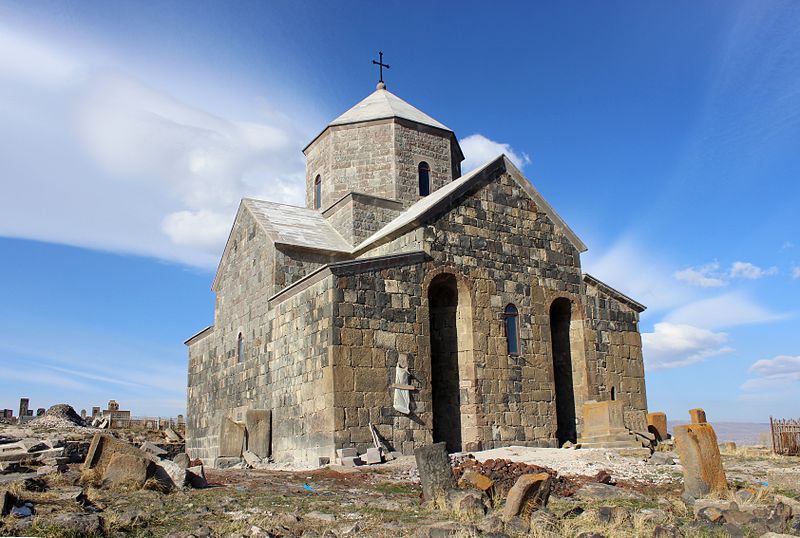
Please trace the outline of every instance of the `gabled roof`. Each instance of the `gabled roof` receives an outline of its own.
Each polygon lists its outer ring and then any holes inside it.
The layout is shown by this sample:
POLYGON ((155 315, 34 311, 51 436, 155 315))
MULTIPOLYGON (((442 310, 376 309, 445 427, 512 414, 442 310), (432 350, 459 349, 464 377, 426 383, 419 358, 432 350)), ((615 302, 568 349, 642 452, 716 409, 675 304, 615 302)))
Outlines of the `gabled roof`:
POLYGON ((391 118, 401 118, 452 132, 449 128, 387 90, 383 89, 378 89, 347 111, 332 121, 328 126, 340 125, 391 118))
POLYGON ((397 217, 353 249, 354 254, 376 243, 412 228, 422 224, 425 218, 436 211, 444 208, 474 185, 482 181, 487 181, 493 179, 497 173, 508 172, 526 192, 541 210, 545 212, 556 227, 561 229, 576 249, 582 252, 588 250, 585 245, 508 158, 503 154, 494 159, 438 189, 409 207, 397 217))
MULTIPOLYGON (((241 202, 234 224, 243 210, 248 211, 256 220, 261 228, 275 245, 283 245, 322 251, 347 254, 351 253, 352 247, 328 222, 319 211, 310 209, 267 201, 245 198, 241 202)), ((216 290, 220 278, 224 260, 228 253, 231 245, 230 236, 234 227, 232 226, 212 284, 212 289, 216 290)))

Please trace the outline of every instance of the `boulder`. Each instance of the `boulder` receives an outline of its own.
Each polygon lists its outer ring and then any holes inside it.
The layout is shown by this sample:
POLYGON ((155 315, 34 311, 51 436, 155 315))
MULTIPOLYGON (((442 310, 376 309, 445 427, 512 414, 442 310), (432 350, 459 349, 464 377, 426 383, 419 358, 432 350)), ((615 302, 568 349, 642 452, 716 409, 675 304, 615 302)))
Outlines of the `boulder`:
POLYGON ((414 453, 425 500, 431 501, 445 494, 447 490, 454 488, 456 484, 452 471, 445 443, 441 442, 415 449, 414 453))
POLYGON ((154 462, 146 458, 133 454, 120 452, 112 455, 102 474, 102 478, 105 485, 112 487, 128 487, 141 488, 147 480, 154 474, 155 466, 154 462))
POLYGON ((3 517, 9 514, 17 500, 15 496, 5 488, 0 488, 0 517, 3 517))
POLYGON ((684 488, 686 492, 695 497, 702 497, 710 493, 720 493, 727 490, 726 478, 722 463, 716 436, 712 426, 707 423, 695 423, 675 426, 673 431, 684 475, 684 488))
POLYGON ((509 492, 503 511, 503 519, 507 521, 525 511, 530 512, 537 508, 546 506, 549 499, 552 481, 549 474, 545 473, 521 475, 509 492))

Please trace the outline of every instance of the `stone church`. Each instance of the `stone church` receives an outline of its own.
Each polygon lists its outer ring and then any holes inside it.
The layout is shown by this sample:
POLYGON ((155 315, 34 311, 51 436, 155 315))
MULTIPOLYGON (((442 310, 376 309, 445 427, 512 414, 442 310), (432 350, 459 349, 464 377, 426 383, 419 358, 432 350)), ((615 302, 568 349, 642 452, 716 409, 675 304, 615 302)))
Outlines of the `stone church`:
POLYGON ((580 436, 584 402, 620 400, 627 428, 646 432, 646 393, 638 321, 643 305, 582 271, 580 257, 586 246, 511 161, 503 154, 462 176, 461 163, 464 158, 454 131, 393 94, 381 82, 377 90, 326 126, 306 147, 306 208, 253 199, 242 199, 212 285, 216 298, 214 324, 189 338, 187 451, 213 465, 226 438, 224 424, 244 421, 248 410, 259 410, 271 419, 257 440, 275 461, 315 462, 334 457, 336 448, 355 447, 361 452, 373 444, 372 429, 392 449, 409 455, 415 447, 444 440, 451 452, 514 445, 557 447, 580 436))

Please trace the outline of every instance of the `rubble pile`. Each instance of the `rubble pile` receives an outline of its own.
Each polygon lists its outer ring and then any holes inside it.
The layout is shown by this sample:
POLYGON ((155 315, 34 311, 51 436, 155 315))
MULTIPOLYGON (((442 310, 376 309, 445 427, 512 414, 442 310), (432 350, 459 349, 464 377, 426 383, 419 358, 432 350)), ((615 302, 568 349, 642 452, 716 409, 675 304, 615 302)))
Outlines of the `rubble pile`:
POLYGON ((503 459, 491 459, 481 462, 469 456, 457 459, 453 468, 453 472, 457 480, 461 478, 467 470, 474 471, 491 479, 496 490, 502 494, 506 494, 513 486, 521 476, 529 474, 547 473, 552 479, 552 494, 562 497, 568 497, 574 494, 580 485, 568 478, 559 476, 557 472, 550 468, 503 459))
POLYGON ((63 429, 71 429, 76 427, 81 427, 85 426, 84 420, 77 414, 72 406, 65 404, 57 404, 52 406, 42 415, 30 421, 30 425, 42 428, 63 429))

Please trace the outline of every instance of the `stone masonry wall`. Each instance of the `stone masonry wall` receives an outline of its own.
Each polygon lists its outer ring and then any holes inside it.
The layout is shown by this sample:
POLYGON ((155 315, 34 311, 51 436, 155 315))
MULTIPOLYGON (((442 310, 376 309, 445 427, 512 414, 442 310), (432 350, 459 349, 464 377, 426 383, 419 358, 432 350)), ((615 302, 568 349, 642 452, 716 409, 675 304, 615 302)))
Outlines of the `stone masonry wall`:
POLYGON ((401 213, 402 205, 396 202, 358 193, 352 193, 323 214, 327 220, 350 244, 355 246, 382 228, 401 213))
MULTIPOLYGON (((431 429, 429 320, 427 286, 431 278, 443 271, 451 271, 459 277, 460 336, 459 355, 463 438, 467 449, 515 444, 551 446, 554 442, 555 418, 552 359, 550 354, 549 301, 552 293, 580 297, 582 287, 578 251, 528 197, 510 176, 505 174, 495 181, 464 196, 457 206, 420 228, 425 251, 433 258, 422 267, 389 271, 339 282, 341 303, 338 308, 342 326, 341 345, 358 347, 356 360, 362 367, 363 407, 359 396, 336 415, 347 426, 351 442, 363 443, 366 416, 376 423, 381 434, 406 452, 413 443, 428 442, 431 429), (391 409, 391 390, 387 390, 397 358, 389 352, 394 347, 397 357, 405 355, 421 390, 412 394, 417 419, 401 425, 391 409), (515 303, 520 313, 521 352, 518 357, 507 353, 501 314, 507 303, 515 303), (372 369, 366 368, 368 351, 372 369)), ((343 364, 353 364, 353 348, 336 352, 343 364)), ((386 254, 392 242, 362 256, 386 254)), ((405 235, 405 245, 419 238, 419 231, 405 235)), ((347 441, 337 433, 337 446, 347 441)), ((353 378, 354 394, 361 393, 353 378)), ((586 392, 585 385, 574 390, 586 392)))
POLYGON ((586 283, 586 316, 589 321, 589 329, 586 336, 587 345, 595 351, 593 363, 590 367, 594 374, 594 398, 601 401, 612 399, 611 394, 613 387, 615 399, 624 401, 626 426, 637 431, 646 431, 646 421, 647 405, 641 339, 638 327, 639 314, 634 310, 594 285, 586 283))
POLYGON ((325 210, 349 192, 355 191, 383 198, 397 200, 407 206, 419 200, 417 167, 420 161, 426 161, 430 166, 430 184, 432 192, 460 175, 460 164, 453 164, 452 134, 401 120, 386 119, 367 123, 330 127, 306 149, 307 166, 306 189, 306 207, 313 207, 315 177, 320 174, 322 183, 321 209, 325 210))
POLYGON ((217 289, 214 330, 189 346, 189 365, 187 401, 187 449, 192 456, 211 461, 217 456, 219 425, 223 416, 235 417, 243 405, 263 409, 268 395, 267 383, 266 346, 270 339, 267 313, 268 309, 267 298, 272 294, 274 247, 248 211, 244 208, 238 215, 231 233, 229 251, 224 258, 217 289), (244 339, 245 358, 240 362, 237 357, 237 341, 240 331, 244 339))

